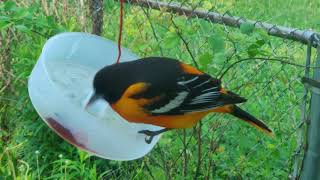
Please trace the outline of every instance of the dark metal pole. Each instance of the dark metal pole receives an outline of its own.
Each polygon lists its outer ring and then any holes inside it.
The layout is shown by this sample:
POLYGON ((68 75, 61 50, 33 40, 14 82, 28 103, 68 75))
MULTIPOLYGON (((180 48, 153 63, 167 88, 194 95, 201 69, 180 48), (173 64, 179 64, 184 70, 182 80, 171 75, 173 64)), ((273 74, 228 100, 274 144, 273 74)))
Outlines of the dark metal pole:
MULTIPOLYGON (((307 107, 307 103, 309 102, 308 95, 309 89, 306 84, 304 87, 304 96, 301 105, 301 116, 299 128, 297 130, 297 147, 296 152, 294 156, 295 160, 294 161, 293 170, 292 174, 290 178, 292 180, 298 179, 302 165, 303 155, 302 151, 305 144, 304 142, 305 138, 306 127, 304 125, 306 121, 307 107)), ((312 49, 311 43, 309 43, 307 48, 306 65, 308 67, 310 66, 311 62, 311 54, 313 47, 312 49)), ((306 68, 305 71, 305 77, 303 78, 309 78, 310 76, 310 68, 306 68)))
MULTIPOLYGON (((302 174, 301 179, 304 180, 320 180, 320 89, 316 87, 311 86, 311 90, 312 94, 311 97, 310 120, 310 125, 308 130, 307 145, 307 149, 303 164, 302 174)), ((320 81, 320 71, 317 67, 315 70, 314 68, 314 73, 313 80, 318 81, 320 81)), ((320 48, 318 45, 317 49, 317 53, 316 66, 320 66, 320 48)))
POLYGON ((92 19, 92 33, 100 36, 102 32, 103 28, 103 0, 90 0, 90 12, 92 19))

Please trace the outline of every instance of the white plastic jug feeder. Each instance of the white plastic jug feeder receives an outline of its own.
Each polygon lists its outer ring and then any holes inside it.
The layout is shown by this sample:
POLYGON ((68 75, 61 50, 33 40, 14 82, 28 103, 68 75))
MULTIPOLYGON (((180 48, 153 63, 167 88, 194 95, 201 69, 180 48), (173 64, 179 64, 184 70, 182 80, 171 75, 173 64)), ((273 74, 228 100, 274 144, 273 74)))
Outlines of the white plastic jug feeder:
MULTIPOLYGON (((125 120, 114 111, 111 108, 105 101, 96 102, 88 111, 83 107, 93 90, 92 83, 95 73, 103 67, 114 63, 117 57, 117 45, 111 41, 98 36, 85 33, 63 33, 50 38, 43 47, 42 53, 31 73, 28 84, 29 96, 37 112, 50 128, 67 141, 79 148, 100 157, 113 160, 131 160, 139 158, 147 154, 155 145, 161 136, 156 136, 150 144, 145 143, 145 134, 139 134, 138 131, 147 129, 150 130, 159 130, 161 127, 151 125, 130 123, 125 120)), ((129 61, 138 59, 138 57, 123 47, 120 62, 129 61)))

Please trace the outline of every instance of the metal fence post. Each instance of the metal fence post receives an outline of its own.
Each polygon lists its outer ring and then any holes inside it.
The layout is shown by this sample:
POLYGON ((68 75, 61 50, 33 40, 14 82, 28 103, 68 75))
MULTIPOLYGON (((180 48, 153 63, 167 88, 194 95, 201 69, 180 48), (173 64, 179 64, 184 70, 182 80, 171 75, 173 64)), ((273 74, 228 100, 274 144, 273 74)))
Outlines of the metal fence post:
MULTIPOLYGON (((290 179, 293 180, 297 179, 299 177, 300 173, 303 155, 302 151, 305 144, 304 142, 305 138, 306 127, 304 125, 306 121, 307 107, 307 103, 309 102, 308 97, 308 93, 309 91, 307 86, 305 84, 304 89, 304 96, 301 105, 301 117, 299 126, 297 133, 297 147, 296 152, 294 156, 295 157, 295 161, 293 167, 293 171, 291 176, 290 179)), ((309 67, 311 63, 311 53, 313 48, 310 42, 307 47, 306 65, 307 67, 305 70, 305 74, 304 76, 308 78, 310 77, 310 69, 309 67)))
MULTIPOLYGON (((307 140, 308 144, 307 145, 307 149, 303 164, 302 174, 301 179, 304 180, 320 180, 320 93, 319 89, 315 87, 311 87, 311 91, 312 93, 311 97, 310 118, 310 124, 308 132, 307 140)), ((320 81, 320 69, 315 67, 314 72, 313 80, 320 81)), ((316 66, 318 67, 320 66, 320 48, 318 45, 317 49, 317 53, 316 66)))

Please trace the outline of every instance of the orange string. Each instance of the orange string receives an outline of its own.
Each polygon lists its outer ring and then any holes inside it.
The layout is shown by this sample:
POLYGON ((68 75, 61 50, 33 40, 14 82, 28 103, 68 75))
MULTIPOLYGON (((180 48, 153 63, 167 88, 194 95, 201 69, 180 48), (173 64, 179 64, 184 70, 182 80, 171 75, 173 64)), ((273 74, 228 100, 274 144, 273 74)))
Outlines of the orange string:
POLYGON ((118 44, 118 56, 116 62, 117 63, 119 63, 121 55, 121 41, 122 37, 123 21, 123 6, 124 0, 120 0, 120 16, 119 29, 118 44))

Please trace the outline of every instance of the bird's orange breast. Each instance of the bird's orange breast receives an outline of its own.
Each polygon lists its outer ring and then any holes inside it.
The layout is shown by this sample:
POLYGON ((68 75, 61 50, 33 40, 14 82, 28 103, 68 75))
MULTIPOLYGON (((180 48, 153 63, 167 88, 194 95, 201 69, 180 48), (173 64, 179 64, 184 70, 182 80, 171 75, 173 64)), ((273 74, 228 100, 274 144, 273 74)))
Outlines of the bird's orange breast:
POLYGON ((168 128, 187 128, 191 127, 204 117, 205 115, 209 113, 210 112, 203 112, 191 113, 180 115, 159 115, 155 116, 144 112, 143 108, 135 101, 125 98, 121 98, 117 103, 112 105, 112 108, 125 119, 130 122, 139 123, 150 124, 168 128))

